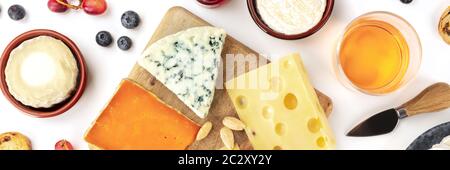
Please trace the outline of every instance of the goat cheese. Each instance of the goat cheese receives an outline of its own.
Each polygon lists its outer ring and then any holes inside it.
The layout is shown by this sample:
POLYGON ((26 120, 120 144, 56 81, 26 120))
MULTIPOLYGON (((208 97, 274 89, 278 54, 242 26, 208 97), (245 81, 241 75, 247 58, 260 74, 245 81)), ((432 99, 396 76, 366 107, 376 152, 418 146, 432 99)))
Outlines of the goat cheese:
POLYGON ((57 104, 62 102, 70 97, 76 89, 78 80, 79 71, 76 59, 68 46, 60 40, 47 36, 40 36, 25 41, 22 43, 11 52, 5 70, 5 80, 9 91, 14 98, 23 104, 35 108, 50 108, 57 104))

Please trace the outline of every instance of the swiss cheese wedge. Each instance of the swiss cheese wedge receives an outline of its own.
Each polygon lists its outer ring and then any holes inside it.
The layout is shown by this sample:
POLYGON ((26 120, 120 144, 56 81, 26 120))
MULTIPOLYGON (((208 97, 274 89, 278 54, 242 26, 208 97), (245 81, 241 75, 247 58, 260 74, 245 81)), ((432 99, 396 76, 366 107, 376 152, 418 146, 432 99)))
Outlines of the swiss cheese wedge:
POLYGON ((258 150, 266 150, 277 149, 288 150, 335 149, 335 139, 323 110, 319 102, 316 94, 310 82, 300 57, 298 54, 291 54, 277 61, 258 68, 226 82, 227 91, 241 120, 246 125, 245 130, 248 137, 254 148, 258 150))
POLYGON ((197 133, 200 127, 184 116, 181 113, 160 101, 157 97, 140 86, 129 80, 123 80, 117 92, 84 137, 91 147, 99 149, 118 150, 183 150, 194 141, 197 133))

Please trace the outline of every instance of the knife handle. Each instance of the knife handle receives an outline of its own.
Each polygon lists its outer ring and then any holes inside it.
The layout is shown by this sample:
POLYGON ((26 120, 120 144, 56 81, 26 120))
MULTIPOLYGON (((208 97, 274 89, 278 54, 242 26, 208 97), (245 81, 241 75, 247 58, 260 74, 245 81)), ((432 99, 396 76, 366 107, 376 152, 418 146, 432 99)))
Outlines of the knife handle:
POLYGON ((423 113, 427 113, 434 112, 446 109, 450 107, 450 86, 446 83, 440 82, 442 83, 437 83, 432 85, 425 89, 417 96, 411 100, 399 107, 400 108, 406 111, 407 116, 412 116, 417 115, 423 113))

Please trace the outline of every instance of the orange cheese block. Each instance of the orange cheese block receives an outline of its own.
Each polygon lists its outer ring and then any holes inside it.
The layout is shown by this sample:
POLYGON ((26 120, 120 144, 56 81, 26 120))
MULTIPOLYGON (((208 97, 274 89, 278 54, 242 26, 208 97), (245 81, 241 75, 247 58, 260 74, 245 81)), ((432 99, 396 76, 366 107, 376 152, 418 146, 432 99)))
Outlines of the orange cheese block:
POLYGON ((85 136, 85 140, 93 147, 101 149, 124 150, 180 150, 185 149, 193 142, 200 127, 187 118, 179 112, 160 101, 157 97, 140 86, 129 80, 123 80, 118 90, 107 106, 89 130, 85 136))

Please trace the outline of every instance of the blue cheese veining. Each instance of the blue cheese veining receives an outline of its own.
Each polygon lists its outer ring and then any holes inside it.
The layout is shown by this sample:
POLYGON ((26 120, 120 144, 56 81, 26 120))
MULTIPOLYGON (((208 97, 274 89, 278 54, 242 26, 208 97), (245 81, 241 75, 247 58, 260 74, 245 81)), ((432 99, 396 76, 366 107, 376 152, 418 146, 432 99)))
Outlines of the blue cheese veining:
POLYGON ((209 111, 214 95, 215 88, 222 51, 226 36, 225 30, 213 27, 206 26, 204 27, 196 27, 170 35, 154 43, 144 51, 143 56, 138 62, 138 64, 152 74, 170 90, 193 111, 197 115, 202 118, 206 117, 209 111))

